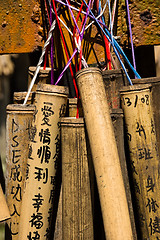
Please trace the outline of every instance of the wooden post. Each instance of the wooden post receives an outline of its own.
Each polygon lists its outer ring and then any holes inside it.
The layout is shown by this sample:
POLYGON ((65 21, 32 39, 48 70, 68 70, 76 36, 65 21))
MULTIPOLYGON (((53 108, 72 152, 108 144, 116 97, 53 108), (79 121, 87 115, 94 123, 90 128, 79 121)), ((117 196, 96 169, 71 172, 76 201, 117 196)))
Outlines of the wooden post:
POLYGON ((0 222, 2 222, 10 218, 10 215, 8 207, 6 201, 5 196, 2 189, 1 184, 0 185, 0 222))
POLYGON ((151 85, 145 84, 147 85, 137 85, 121 88, 121 95, 122 105, 124 112, 125 118, 126 128, 128 139, 129 148, 130 156, 130 162, 132 173, 135 195, 136 196, 137 210, 139 217, 139 226, 141 230, 141 235, 142 239, 160 239, 160 231, 158 230, 160 215, 160 191, 159 168, 159 157, 157 149, 157 145, 152 105, 151 96, 151 85))
POLYGON ((63 240, 74 239, 78 240, 82 239, 87 240, 87 239, 94 240, 93 231, 93 217, 92 213, 91 192, 90 182, 89 163, 89 158, 87 150, 86 139, 85 135, 84 122, 83 118, 64 118, 61 120, 62 152, 62 208, 63 218, 62 216, 63 230, 63 240))
POLYGON ((102 72, 103 79, 105 87, 108 103, 110 108, 115 109, 119 109, 120 107, 120 96, 119 89, 125 85, 127 85, 127 81, 125 76, 122 70, 120 69, 116 70, 107 70, 102 72))
POLYGON ((11 219, 8 223, 10 231, 10 233, 7 230, 6 235, 6 239, 8 239, 11 232, 12 240, 18 239, 18 233, 20 213, 24 186, 25 177, 27 164, 28 154, 29 134, 33 117, 34 107, 33 105, 25 105, 27 106, 12 104, 7 106, 6 137, 6 182, 6 198, 9 209, 11 215, 11 219))
POLYGON ((133 239, 128 207, 125 191, 121 170, 119 158, 112 124, 108 105, 106 99, 106 95, 102 77, 101 72, 98 68, 87 68, 80 71, 76 74, 76 77, 80 93, 83 109, 88 133, 96 176, 97 180, 98 188, 99 193, 106 238, 112 240, 116 240, 133 239))
POLYGON ((39 84, 37 87, 35 102, 36 109, 34 119, 32 125, 32 132, 31 142, 29 146, 30 150, 28 160, 28 169, 26 177, 26 186, 22 202, 22 209, 21 211, 19 239, 31 239, 35 238, 40 239, 48 239, 50 235, 50 229, 52 218, 52 212, 55 201, 56 183, 57 177, 56 173, 60 163, 59 161, 60 147, 60 117, 64 116, 66 108, 68 92, 68 88, 66 87, 57 86, 45 84, 39 84))

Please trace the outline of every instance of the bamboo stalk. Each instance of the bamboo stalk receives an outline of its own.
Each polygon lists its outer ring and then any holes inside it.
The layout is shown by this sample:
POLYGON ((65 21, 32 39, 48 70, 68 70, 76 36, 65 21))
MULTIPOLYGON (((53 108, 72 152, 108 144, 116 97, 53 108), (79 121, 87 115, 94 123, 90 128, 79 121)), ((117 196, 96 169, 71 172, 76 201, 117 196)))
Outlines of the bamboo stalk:
POLYGON ((26 105, 26 106, 14 104, 7 105, 6 137, 6 182, 6 198, 9 209, 11 215, 11 219, 8 223, 10 231, 10 234, 7 230, 6 235, 6 239, 9 239, 9 235, 11 234, 12 240, 18 239, 18 233, 21 205, 23 194, 24 184, 27 165, 28 154, 29 134, 33 117, 34 107, 33 105, 26 105))
POLYGON ((22 211, 21 211, 19 239, 37 238, 42 239, 48 239, 50 236, 50 230, 52 219, 52 211, 54 207, 56 195, 55 197, 57 185, 57 180, 59 172, 57 172, 60 163, 59 159, 60 153, 60 123, 59 123, 61 116, 64 116, 66 108, 68 92, 68 88, 64 87, 45 84, 39 84, 37 88, 35 100, 36 112, 32 124, 32 138, 29 146, 30 152, 28 159, 28 169, 26 177, 26 186, 22 202, 22 211))
POLYGON ((73 239, 82 240, 82 239, 86 240, 90 240, 94 239, 93 232, 93 216, 92 212, 91 191, 90 181, 91 181, 89 170, 89 165, 91 158, 88 153, 85 133, 84 122, 83 118, 62 118, 61 123, 62 149, 62 204, 62 210, 63 236, 63 240, 73 239))
POLYGON ((106 99, 106 95, 102 76, 100 70, 97 68, 87 68, 80 71, 76 74, 76 77, 80 93, 87 129, 90 142, 91 149, 99 193, 106 238, 110 240, 121 240, 127 239, 125 240, 133 239, 128 207, 125 191, 117 148, 112 124, 108 105, 106 99))
POLYGON ((126 129, 128 138, 128 142, 130 155, 130 164, 132 171, 132 177, 134 190, 136 199, 138 218, 139 222, 138 226, 140 229, 142 235, 138 238, 147 239, 159 239, 160 237, 159 225, 160 213, 160 195, 159 164, 159 157, 156 138, 155 125, 153 115, 152 101, 151 90, 151 85, 148 84, 144 85, 137 85, 121 88, 121 94, 122 106, 124 111, 125 117, 126 129))

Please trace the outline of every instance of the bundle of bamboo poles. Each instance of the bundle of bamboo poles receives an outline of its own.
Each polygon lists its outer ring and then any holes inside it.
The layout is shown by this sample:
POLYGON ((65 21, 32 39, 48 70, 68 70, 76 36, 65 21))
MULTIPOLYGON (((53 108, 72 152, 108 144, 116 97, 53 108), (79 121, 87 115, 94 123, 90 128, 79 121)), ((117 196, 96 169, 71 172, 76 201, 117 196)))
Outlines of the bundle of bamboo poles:
MULTIPOLYGON (((30 94, 29 104, 22 105, 26 93, 15 94, 15 103, 7 106, 7 144, 6 148, 7 154, 6 197, 9 212, 3 216, 5 220, 11 217, 7 222, 6 239, 52 239, 56 240, 81 239, 107 239, 112 240, 123 239, 152 239, 159 238, 158 225, 155 225, 159 218, 159 157, 155 124, 152 106, 151 85, 137 85, 124 87, 122 72, 107 71, 102 74, 98 68, 88 68, 80 71, 76 74, 76 78, 81 98, 77 99, 68 99, 68 88, 46 84, 46 80, 35 86, 34 93, 30 94), (128 139, 129 155, 125 156, 126 152, 123 139, 128 139), (123 126, 123 111, 125 119, 125 130, 123 126), (79 107, 79 118, 77 118, 77 104, 79 107), (68 115, 66 115, 67 99, 68 103, 68 115), (112 73, 115 79, 113 80, 112 73)), ((4 213, 6 207, 3 205, 4 213)))

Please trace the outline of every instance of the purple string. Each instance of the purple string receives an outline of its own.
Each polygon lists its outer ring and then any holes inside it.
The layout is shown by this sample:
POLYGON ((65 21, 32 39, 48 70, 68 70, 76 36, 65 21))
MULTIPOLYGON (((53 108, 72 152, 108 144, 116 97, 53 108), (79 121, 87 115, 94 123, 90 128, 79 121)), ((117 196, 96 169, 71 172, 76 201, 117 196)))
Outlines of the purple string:
POLYGON ((74 22, 74 24, 75 24, 81 38, 81 34, 78 26, 72 11, 68 2, 68 0, 66 0, 67 5, 70 11, 72 18, 74 22))
POLYGON ((130 34, 131 46, 132 53, 133 65, 136 71, 136 64, 135 59, 134 48, 132 35, 132 31, 130 17, 129 3, 128 0, 126 0, 127 13, 128 17, 129 30, 130 34))
POLYGON ((76 48, 73 53, 71 57, 63 70, 59 76, 57 81, 56 81, 55 85, 57 85, 63 76, 64 73, 69 66, 71 62, 71 61, 77 52, 77 48, 76 48))
MULTIPOLYGON (((53 44, 54 46, 53 35, 51 38, 51 54, 50 52, 51 60, 51 85, 55 84, 54 83, 54 62, 53 57, 54 59, 53 54, 54 48, 53 44)), ((52 8, 50 5, 50 21, 52 25, 52 8)))
POLYGON ((89 10, 91 2, 91 0, 89 2, 89 6, 88 4, 89 8, 88 6, 87 10, 84 23, 81 37, 80 36, 81 43, 82 41, 85 29, 86 22, 89 14, 89 10))

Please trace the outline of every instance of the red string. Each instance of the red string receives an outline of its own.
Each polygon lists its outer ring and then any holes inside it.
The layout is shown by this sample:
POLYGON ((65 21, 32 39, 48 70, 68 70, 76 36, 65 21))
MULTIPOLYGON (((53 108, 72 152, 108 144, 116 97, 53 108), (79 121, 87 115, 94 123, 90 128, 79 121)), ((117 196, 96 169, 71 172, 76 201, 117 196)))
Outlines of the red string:
MULTIPOLYGON (((57 23, 59 28, 60 33, 64 47, 67 59, 67 61, 69 61, 69 57, 67 49, 64 38, 62 30, 60 24, 58 17, 58 16, 55 4, 55 0, 52 0, 53 4, 54 11, 56 16, 57 23)), ((78 96, 78 90, 74 76, 73 71, 71 65, 69 65, 70 70, 73 81, 74 86, 76 94, 77 98, 78 96)))
POLYGON ((106 52, 107 62, 109 66, 109 70, 112 70, 111 59, 110 49, 109 46, 109 42, 105 35, 104 36, 105 48, 106 52))
POLYGON ((45 1, 45 5, 46 9, 49 22, 50 27, 51 25, 49 14, 47 5, 46 0, 45 1))
MULTIPOLYGON (((74 37, 75 39, 75 33, 77 32, 76 27, 76 25, 74 25, 73 34, 73 49, 75 49, 75 42, 74 37)), ((79 12, 76 19, 76 23, 78 23, 78 20, 80 16, 82 10, 83 4, 83 2, 82 2, 79 12)), ((76 53, 75 59, 75 63, 76 73, 78 70, 78 62, 77 55, 76 53)), ((76 38, 77 40, 77 37, 76 38)))
POLYGON ((45 53, 44 64, 43 70, 44 69, 45 71, 46 68, 48 56, 48 45, 45 53))

